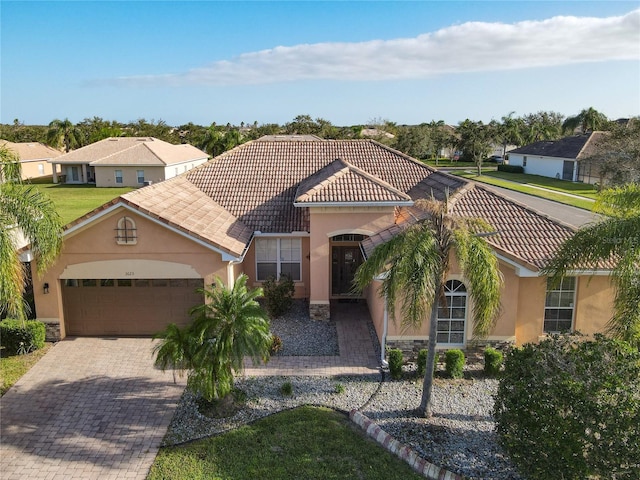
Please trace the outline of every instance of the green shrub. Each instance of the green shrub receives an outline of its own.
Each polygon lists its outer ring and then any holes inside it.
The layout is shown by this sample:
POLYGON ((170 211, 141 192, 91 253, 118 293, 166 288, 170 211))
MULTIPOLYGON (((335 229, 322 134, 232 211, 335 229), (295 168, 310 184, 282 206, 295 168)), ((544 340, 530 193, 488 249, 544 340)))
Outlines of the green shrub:
POLYGON ((286 313, 291 307, 295 290, 295 284, 289 275, 282 275, 277 282, 274 277, 269 277, 263 284, 263 292, 266 304, 266 308, 272 318, 278 317, 286 313))
MULTIPOLYGON (((422 349, 418 351, 417 362, 417 375, 421 378, 425 376, 426 369, 426 365, 428 354, 428 349, 422 349)), ((438 356, 437 351, 436 353, 433 370, 434 375, 437 370, 438 356)))
POLYGON ((524 169, 522 166, 516 165, 515 165, 502 164, 498 165, 497 170, 500 171, 510 173, 524 173, 524 169))
POLYGON ((5 348, 6 353, 10 355, 28 353, 41 348, 45 345, 46 328, 44 323, 33 320, 22 321, 14 319, 5 319, 0 322, 0 345, 5 348))
POLYGON ((293 386, 291 382, 287 381, 288 382, 283 383, 280 390, 283 395, 288 396, 292 396, 293 392, 293 386))
POLYGON ((461 350, 457 349, 453 349, 447 351, 445 355, 445 365, 447 376, 451 378, 462 378, 465 363, 465 359, 464 354, 461 350))
POLYGON ((343 384, 339 383, 337 383, 334 388, 334 392, 337 394, 342 394, 345 392, 345 388, 343 384))
POLYGON ((388 359, 390 374, 393 379, 400 379, 402 376, 403 354, 400 349, 390 349, 388 352, 388 359))
POLYGON ((278 335, 272 334, 270 350, 271 355, 273 355, 281 351, 283 347, 282 340, 278 335))
POLYGON ((535 344, 528 344, 507 353, 494 405, 496 428, 501 443, 519 469, 531 480, 555 478, 574 479, 596 478, 623 479, 640 479, 640 456, 638 444, 640 437, 640 352, 625 342, 600 336, 591 341, 586 341, 575 336, 557 336, 535 344))
POLYGON ((491 347, 487 347, 484 352, 484 371, 486 375, 490 376, 494 376, 498 375, 502 366, 503 362, 503 353, 491 347))

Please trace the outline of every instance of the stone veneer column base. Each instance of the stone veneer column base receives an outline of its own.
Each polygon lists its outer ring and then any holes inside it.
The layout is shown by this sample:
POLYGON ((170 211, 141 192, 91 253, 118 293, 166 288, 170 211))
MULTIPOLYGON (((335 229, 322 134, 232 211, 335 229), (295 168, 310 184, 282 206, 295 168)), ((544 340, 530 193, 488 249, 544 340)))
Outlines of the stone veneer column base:
POLYGON ((318 321, 330 321, 330 303, 310 303, 309 308, 309 313, 311 320, 318 321))
POLYGON ((60 330, 60 323, 58 319, 46 319, 44 320, 38 320, 45 324, 45 341, 50 342, 55 342, 60 341, 61 337, 60 330))

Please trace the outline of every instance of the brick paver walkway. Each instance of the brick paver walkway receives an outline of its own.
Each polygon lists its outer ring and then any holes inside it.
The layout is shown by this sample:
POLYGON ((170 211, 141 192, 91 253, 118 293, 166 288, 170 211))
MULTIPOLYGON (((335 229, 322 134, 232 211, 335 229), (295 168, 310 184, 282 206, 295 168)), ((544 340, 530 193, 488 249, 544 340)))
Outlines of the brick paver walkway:
POLYGON ((0 476, 1 480, 37 479, 145 479, 184 387, 183 378, 174 385, 172 374, 153 369, 152 343, 151 339, 117 338, 71 338, 58 343, 0 399, 0 476))
POLYGON ((370 320, 369 314, 366 304, 361 303, 343 303, 333 304, 331 314, 337 328, 339 347, 339 356, 280 356, 272 357, 267 365, 254 366, 250 361, 245 363, 245 376, 327 376, 376 374, 379 370, 379 360, 368 327, 370 320))

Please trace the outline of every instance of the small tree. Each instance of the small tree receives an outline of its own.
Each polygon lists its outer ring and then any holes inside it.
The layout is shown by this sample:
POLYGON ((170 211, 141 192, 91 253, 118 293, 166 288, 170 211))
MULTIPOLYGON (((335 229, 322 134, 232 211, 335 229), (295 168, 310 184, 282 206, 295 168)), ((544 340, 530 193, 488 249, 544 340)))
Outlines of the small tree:
POLYGON ((164 370, 171 367, 189 370, 187 387, 209 401, 226 396, 233 389, 233 374, 243 371, 244 356, 250 356, 254 362, 267 361, 272 341, 267 314, 260 306, 256 298, 262 295, 262 288, 248 290, 246 286, 247 276, 242 274, 236 280, 232 289, 226 288, 220 279, 216 277, 216 285, 209 289, 201 289, 207 300, 205 304, 194 307, 190 312, 194 319, 191 325, 181 329, 172 324, 155 336, 163 340, 154 349, 157 365, 164 370))
POLYGON ((500 440, 516 465, 529 479, 580 479, 591 478, 640 479, 640 352, 623 341, 598 336, 592 341, 585 341, 575 337, 563 336, 545 340, 538 344, 528 344, 507 354, 504 369, 495 400, 494 415, 500 440))

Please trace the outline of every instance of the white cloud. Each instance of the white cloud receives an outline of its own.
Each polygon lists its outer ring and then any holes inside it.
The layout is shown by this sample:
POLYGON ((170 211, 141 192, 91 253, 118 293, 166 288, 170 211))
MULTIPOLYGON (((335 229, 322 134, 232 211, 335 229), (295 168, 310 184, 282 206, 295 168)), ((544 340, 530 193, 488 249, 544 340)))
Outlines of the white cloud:
POLYGON ((640 60, 640 9, 624 15, 604 18, 562 16, 540 21, 525 21, 512 24, 473 22, 452 26, 416 37, 383 41, 378 40, 356 43, 330 43, 304 44, 246 53, 232 59, 214 62, 210 65, 175 74, 122 77, 105 81, 110 84, 128 84, 132 86, 173 85, 226 85, 259 84, 308 80, 374 81, 416 79, 451 73, 507 70, 615 60, 640 60))

